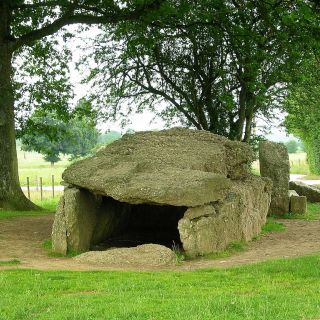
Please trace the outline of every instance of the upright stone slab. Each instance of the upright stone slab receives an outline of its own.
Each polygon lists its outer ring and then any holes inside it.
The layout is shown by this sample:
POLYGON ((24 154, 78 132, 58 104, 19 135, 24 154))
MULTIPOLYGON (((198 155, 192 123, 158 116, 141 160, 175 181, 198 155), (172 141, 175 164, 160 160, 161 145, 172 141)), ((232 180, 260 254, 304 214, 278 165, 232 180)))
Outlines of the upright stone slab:
POLYGON ((285 145, 280 143, 276 143, 268 141, 261 141, 259 147, 260 173, 262 177, 266 177, 270 178, 273 182, 273 186, 272 193, 271 202, 269 210, 269 214, 277 214, 281 215, 289 212, 289 198, 288 193, 289 189, 290 169, 289 158, 287 149, 285 145))

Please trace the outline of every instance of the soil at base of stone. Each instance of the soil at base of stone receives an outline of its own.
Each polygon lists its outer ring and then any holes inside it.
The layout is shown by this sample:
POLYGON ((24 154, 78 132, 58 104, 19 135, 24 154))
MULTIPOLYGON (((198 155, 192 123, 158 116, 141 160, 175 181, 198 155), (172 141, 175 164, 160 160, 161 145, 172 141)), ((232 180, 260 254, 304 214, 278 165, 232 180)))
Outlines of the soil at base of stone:
POLYGON ((50 239, 53 220, 53 215, 48 215, 39 217, 22 217, 0 220, 0 261, 7 261, 13 259, 18 259, 21 263, 15 266, 0 266, 0 269, 15 268, 33 268, 41 270, 126 270, 145 271, 149 270, 153 271, 158 270, 192 270, 201 268, 220 267, 229 267, 258 262, 273 259, 294 257, 318 253, 320 252, 320 221, 284 220, 280 221, 286 225, 286 231, 276 233, 276 232, 261 236, 260 239, 249 243, 247 251, 239 253, 227 258, 212 260, 201 259, 190 261, 185 261, 176 266, 166 267, 162 266, 158 267, 145 267, 139 264, 103 266, 84 263, 79 263, 70 258, 65 258, 49 257, 47 251, 41 246, 44 240, 50 239))

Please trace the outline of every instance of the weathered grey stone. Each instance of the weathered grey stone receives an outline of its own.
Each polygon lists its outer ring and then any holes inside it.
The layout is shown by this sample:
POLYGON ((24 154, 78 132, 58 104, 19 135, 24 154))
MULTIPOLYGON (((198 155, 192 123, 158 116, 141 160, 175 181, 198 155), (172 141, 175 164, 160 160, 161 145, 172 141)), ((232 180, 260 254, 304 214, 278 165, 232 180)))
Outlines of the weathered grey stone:
POLYGON ((259 145, 259 151, 260 173, 262 177, 267 177, 271 179, 273 183, 271 202, 269 212, 271 214, 284 214, 289 212, 289 198, 288 194, 289 186, 290 167, 288 153, 286 146, 284 144, 267 141, 262 141, 259 145))
POLYGON ((245 178, 249 174, 248 168, 253 155, 248 145, 238 142, 232 142, 225 138, 210 133, 184 129, 173 129, 159 132, 144 132, 131 135, 127 135, 98 152, 96 156, 74 163, 63 174, 63 179, 70 184, 90 190, 95 193, 109 196, 119 201, 134 204, 147 203, 194 207, 223 199, 230 184, 229 178, 234 179, 245 178))
POLYGON ((289 190, 289 191, 288 195, 289 193, 289 198, 292 196, 299 196, 299 194, 294 190, 289 190))
POLYGON ((270 202, 271 192, 271 179, 252 176, 249 171, 252 154, 249 146, 243 143, 235 142, 208 132, 183 129, 174 129, 160 132, 146 132, 127 135, 98 152, 95 156, 78 162, 72 165, 64 172, 63 177, 68 187, 64 190, 63 205, 55 217, 62 222, 55 222, 56 229, 54 241, 57 247, 63 247, 66 241, 67 250, 86 251, 103 240, 118 241, 126 241, 133 226, 140 232, 140 228, 150 228, 160 239, 164 228, 173 231, 172 237, 179 237, 187 254, 194 255, 222 250, 231 242, 237 240, 249 240, 260 232, 261 226, 265 221, 270 202), (165 224, 162 217, 166 217, 165 224), (58 235, 63 238, 57 240, 58 235), (180 235, 177 229, 178 224, 180 235))
POLYGON ((65 254, 69 251, 82 252, 88 251, 92 246, 97 244, 112 234, 124 220, 130 211, 129 207, 118 202, 112 199, 102 199, 85 190, 74 187, 70 187, 65 189, 64 193, 59 202, 55 216, 52 233, 53 249, 57 253, 65 254))
POLYGON ((96 225, 96 205, 97 207, 95 196, 91 193, 85 190, 81 190, 76 188, 68 188, 64 193, 64 209, 67 232, 67 237, 68 249, 74 250, 80 252, 84 252, 89 250, 92 236, 94 229, 96 225))
POLYGON ((195 256, 199 254, 205 254, 222 250, 226 248, 231 242, 238 240, 250 240, 261 232, 261 227, 265 222, 271 199, 271 190, 272 184, 270 180, 262 180, 256 177, 242 181, 234 182, 230 191, 226 199, 221 203, 210 204, 194 208, 189 208, 182 219, 179 222, 178 228, 184 249, 189 256, 195 256))
POLYGON ((90 263, 106 265, 115 265, 120 266, 131 265, 145 267, 150 267, 171 266, 176 264, 176 257, 173 251, 166 247, 161 245, 153 244, 146 244, 135 247, 129 248, 117 248, 111 249, 104 251, 90 251, 82 254, 73 258, 78 262, 90 263))
POLYGON ((290 198, 290 212, 292 213, 299 214, 303 214, 307 212, 307 197, 305 196, 300 196, 292 195, 290 198))
POLYGON ((65 255, 67 252, 67 232, 65 215, 64 208, 64 196, 62 196, 58 204, 56 212, 52 230, 52 237, 53 251, 60 253, 65 255))
POLYGON ((320 202, 320 191, 318 188, 311 186, 299 181, 290 181, 289 185, 291 190, 292 189, 295 190, 298 194, 302 196, 306 196, 308 201, 313 202, 320 202))

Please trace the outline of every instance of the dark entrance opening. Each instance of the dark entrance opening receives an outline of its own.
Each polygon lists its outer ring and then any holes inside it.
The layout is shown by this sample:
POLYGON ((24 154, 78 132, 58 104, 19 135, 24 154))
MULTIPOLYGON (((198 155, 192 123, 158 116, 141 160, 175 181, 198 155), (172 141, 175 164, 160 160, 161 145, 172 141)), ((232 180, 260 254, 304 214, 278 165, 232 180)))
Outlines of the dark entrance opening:
POLYGON ((104 198, 102 203, 103 215, 109 215, 108 222, 112 226, 104 236, 104 240, 92 248, 96 250, 102 250, 113 247, 132 247, 149 243, 164 245, 170 248, 182 248, 178 227, 178 223, 186 211, 188 207, 178 207, 166 205, 152 205, 148 204, 134 205, 119 202, 109 198, 104 198))

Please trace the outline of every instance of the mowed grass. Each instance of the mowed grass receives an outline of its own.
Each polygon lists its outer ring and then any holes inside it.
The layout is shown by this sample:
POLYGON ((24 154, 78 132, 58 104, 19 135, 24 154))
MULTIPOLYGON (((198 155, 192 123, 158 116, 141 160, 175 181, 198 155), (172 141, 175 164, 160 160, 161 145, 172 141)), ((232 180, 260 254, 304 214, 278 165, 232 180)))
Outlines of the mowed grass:
MULTIPOLYGON (((18 211, 0 210, 0 220, 3 219, 8 219, 23 216, 39 216, 48 214, 53 213, 55 212, 57 204, 59 200, 59 196, 54 198, 44 199, 43 201, 37 200, 34 201, 35 204, 42 208, 43 208, 43 210, 33 211, 18 211)), ((0 319, 1 320, 1 316, 0 319)))
POLYGON ((52 175, 54 175, 54 181, 55 185, 60 185, 62 173, 70 163, 66 157, 52 166, 49 162, 44 161, 42 155, 34 152, 25 152, 18 150, 19 175, 21 186, 27 186, 27 177, 29 177, 31 187, 39 185, 40 177, 42 177, 43 185, 49 187, 52 185, 52 175))
POLYGON ((291 319, 320 319, 320 256, 309 256, 303 258, 274 261, 223 270, 219 269, 185 272, 158 272, 150 273, 128 272, 75 272, 57 271, 43 272, 35 270, 12 270, 0 272, 0 320, 15 319, 48 319, 52 320, 69 319, 151 320, 186 319, 190 320, 217 319, 235 320, 244 319, 291 319))

